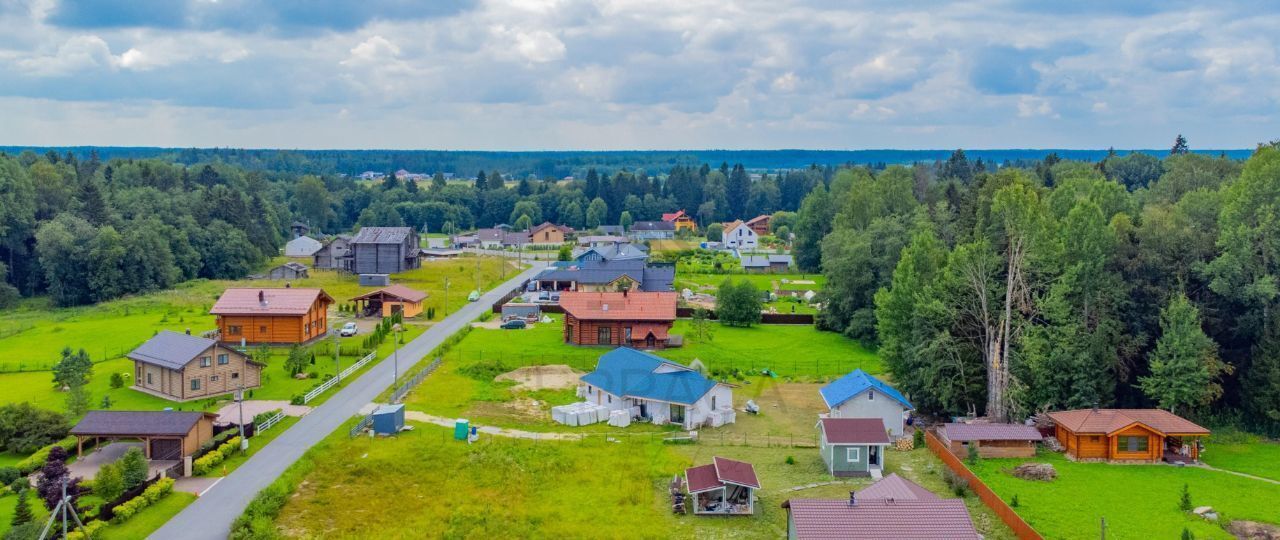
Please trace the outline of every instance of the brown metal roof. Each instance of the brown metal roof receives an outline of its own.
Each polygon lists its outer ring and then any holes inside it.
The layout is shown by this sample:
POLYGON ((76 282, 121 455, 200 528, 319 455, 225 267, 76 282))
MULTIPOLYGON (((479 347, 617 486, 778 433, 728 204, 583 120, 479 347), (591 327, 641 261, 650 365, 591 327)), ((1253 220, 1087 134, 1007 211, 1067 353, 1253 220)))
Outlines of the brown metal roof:
POLYGON ((901 477, 896 473, 892 473, 867 487, 856 492, 857 500, 892 499, 896 501, 915 500, 935 500, 940 499, 937 495, 921 486, 901 477))
POLYGON ((419 291, 400 284, 393 284, 386 287, 352 298, 351 300, 356 300, 369 298, 381 294, 392 296, 400 299, 404 301, 413 303, 420 302, 429 296, 426 292, 419 291))
POLYGON ((960 499, 910 500, 860 499, 851 507, 847 500, 831 499, 792 499, 783 504, 789 510, 795 533, 795 538, 799 540, 976 540, 980 538, 974 527, 964 502, 960 499))
POLYGON ((210 314, 221 315, 304 315, 318 299, 324 298, 330 304, 334 299, 322 290, 317 288, 232 288, 225 290, 210 310, 210 314))
POLYGON ((211 413, 171 411, 121 411, 95 410, 87 413, 83 419, 72 428, 71 434, 82 436, 185 436, 202 417, 216 419, 217 415, 211 413))
POLYGON ((1155 409, 1079 409, 1067 411, 1052 412, 1047 414, 1054 422, 1075 433, 1111 434, 1135 423, 1139 423, 1164 434, 1185 434, 1206 435, 1211 432, 1207 429, 1167 411, 1155 409))
POLYGON ((945 423, 941 429, 941 434, 950 441, 992 441, 996 440, 1007 441, 1040 441, 1044 438, 1035 427, 1019 424, 993 423, 945 423))
POLYGON ((561 292, 560 305, 567 313, 579 319, 591 320, 675 321, 676 316, 677 293, 671 292, 584 292, 561 292))
POLYGON ((741 461, 718 457, 714 457, 711 464, 686 469, 686 477, 689 492, 694 493, 724 487, 727 483, 759 489, 760 483, 752 465, 741 461))
POLYGON ((883 422, 880 418, 821 418, 820 422, 828 442, 832 444, 889 444, 890 441, 883 422))

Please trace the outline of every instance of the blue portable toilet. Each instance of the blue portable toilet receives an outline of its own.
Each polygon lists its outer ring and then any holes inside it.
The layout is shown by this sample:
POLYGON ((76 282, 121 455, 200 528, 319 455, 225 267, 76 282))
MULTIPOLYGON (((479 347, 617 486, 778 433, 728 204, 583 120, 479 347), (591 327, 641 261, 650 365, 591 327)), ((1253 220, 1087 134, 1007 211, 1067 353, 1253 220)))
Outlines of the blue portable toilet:
POLYGON ((398 433, 404 426, 405 416, 404 412, 405 408, 403 404, 396 404, 392 405, 381 405, 374 411, 372 427, 375 434, 392 435, 398 433))
POLYGON ((457 440, 467 440, 469 435, 470 430, 469 421, 466 419, 456 419, 455 425, 454 438, 457 440))

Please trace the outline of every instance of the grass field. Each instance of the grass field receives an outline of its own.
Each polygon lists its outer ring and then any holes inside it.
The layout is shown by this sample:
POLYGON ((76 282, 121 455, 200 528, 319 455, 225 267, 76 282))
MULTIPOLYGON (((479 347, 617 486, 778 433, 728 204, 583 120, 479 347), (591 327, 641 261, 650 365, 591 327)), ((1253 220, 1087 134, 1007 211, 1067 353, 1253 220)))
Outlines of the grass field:
MULTIPOLYGON (((10 529, 18 498, 17 495, 7 490, 0 490, 0 537, 3 537, 6 532, 10 529)), ((48 512, 45 508, 42 501, 34 489, 28 493, 28 504, 36 520, 41 522, 48 518, 48 512)))
POLYGON ((1198 538, 1232 538, 1222 527, 1180 511, 1178 505, 1183 484, 1188 485, 1194 506, 1210 505, 1221 514, 1224 523, 1234 519, 1258 520, 1272 523, 1280 521, 1276 501, 1280 501, 1280 485, 1194 467, 1181 468, 1164 465, 1127 465, 1070 462, 1058 453, 1039 456, 1033 461, 1050 463, 1057 469, 1059 478, 1051 483, 1019 479, 1007 472, 1025 459, 987 459, 970 468, 1007 501, 1016 495, 1021 503, 1016 510, 1027 522, 1048 539, 1095 537, 1102 518, 1106 518, 1108 539, 1178 538, 1185 527, 1198 538))
MULTIPOLYGON (((712 323, 713 337, 709 342, 698 343, 690 339, 690 321, 678 320, 672 333, 685 335, 685 346, 655 352, 660 356, 686 363, 696 358, 710 369, 760 370, 768 368, 782 376, 823 379, 838 377, 858 368, 873 373, 882 373, 882 367, 875 353, 840 335, 801 325, 758 325, 748 328, 722 326, 712 323)), ((464 364, 493 360, 514 367, 526 365, 565 364, 578 369, 593 369, 598 357, 610 349, 603 347, 580 347, 563 343, 561 316, 553 315, 551 324, 537 324, 526 330, 501 330, 475 329, 455 347, 449 358, 464 364)))
MULTIPOLYGON (((544 442, 486 437, 471 445, 451 440, 448 429, 418 424, 415 430, 390 439, 347 438, 344 432, 333 435, 303 458, 327 465, 314 468, 275 521, 279 532, 289 537, 361 538, 406 536, 408 530, 414 537, 717 538, 778 538, 786 533, 785 511, 778 506, 788 497, 846 497, 849 490, 870 483, 870 479, 860 479, 783 494, 784 489, 828 480, 816 450, 800 448, 762 448, 705 444, 669 446, 642 438, 609 443, 600 437, 581 442, 544 442), (666 486, 671 477, 690 465, 706 463, 716 455, 754 462, 762 484, 755 516, 718 518, 671 514, 666 486), (794 457, 796 464, 786 464, 787 456, 794 457)), ((926 450, 888 454, 888 466, 934 490, 941 488, 940 465, 926 450)), ((974 500, 968 501, 986 538, 1005 539, 1012 536, 974 500)))
POLYGON ((815 314, 817 310, 811 305, 798 298, 792 298, 782 293, 789 292, 820 291, 825 284, 825 276, 821 274, 798 274, 794 273, 784 274, 712 274, 678 273, 674 284, 677 290, 689 289, 694 292, 715 295, 720 285, 727 279, 750 281, 759 291, 773 291, 779 293, 776 301, 763 303, 763 309, 783 313, 815 314), (810 282, 814 283, 795 283, 795 281, 810 282))
POLYGON ((1206 444, 1206 450, 1200 455, 1204 462, 1214 467, 1255 475, 1280 481, 1280 442, 1264 440, 1252 434, 1238 433, 1223 441, 1216 433, 1206 444))
MULTIPOLYGON (((47 298, 26 299, 16 308, 0 312, 0 369, 10 371, 21 369, 47 369, 59 359, 62 348, 85 349, 95 361, 123 355, 162 329, 181 331, 188 328, 198 333, 214 328, 214 317, 206 313, 221 292, 227 287, 283 286, 283 280, 194 280, 164 291, 87 306, 68 308, 51 308, 47 298)), ((421 268, 395 275, 395 282, 430 293, 423 307, 437 307, 437 318, 444 316, 444 278, 450 279, 449 299, 455 308, 465 302, 466 294, 476 288, 477 281, 486 289, 500 282, 503 261, 492 257, 481 257, 478 281, 476 258, 468 258, 424 262, 421 268)), ((311 278, 293 281, 293 285, 300 287, 321 287, 341 304, 374 287, 359 287, 356 276, 327 271, 313 271, 311 278)), ((266 268, 288 259, 276 258, 266 268)), ((506 274, 511 275, 516 269, 509 267, 506 274)))

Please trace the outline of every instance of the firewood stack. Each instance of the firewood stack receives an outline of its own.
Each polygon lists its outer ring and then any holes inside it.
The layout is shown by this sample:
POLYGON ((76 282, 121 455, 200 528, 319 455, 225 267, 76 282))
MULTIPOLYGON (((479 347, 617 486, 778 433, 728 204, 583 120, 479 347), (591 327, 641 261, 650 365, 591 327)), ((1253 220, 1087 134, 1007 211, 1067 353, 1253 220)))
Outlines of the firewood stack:
POLYGON ((683 487, 683 479, 678 475, 674 475, 670 485, 670 491, 672 498, 672 507, 673 513, 680 514, 685 514, 685 495, 683 487))

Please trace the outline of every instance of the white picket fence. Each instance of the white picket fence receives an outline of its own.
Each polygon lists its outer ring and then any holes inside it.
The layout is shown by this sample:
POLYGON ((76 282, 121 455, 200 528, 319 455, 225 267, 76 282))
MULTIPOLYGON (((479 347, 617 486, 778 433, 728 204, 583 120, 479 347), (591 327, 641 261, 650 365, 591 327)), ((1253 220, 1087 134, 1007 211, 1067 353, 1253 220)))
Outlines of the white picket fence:
POLYGON ((259 434, 280 422, 286 415, 281 411, 260 423, 256 425, 255 434, 259 434))
POLYGON ((370 353, 355 363, 340 372, 337 376, 330 379, 319 386, 306 393, 303 397, 303 405, 308 403, 344 379, 350 376, 375 358, 376 351, 370 353))

